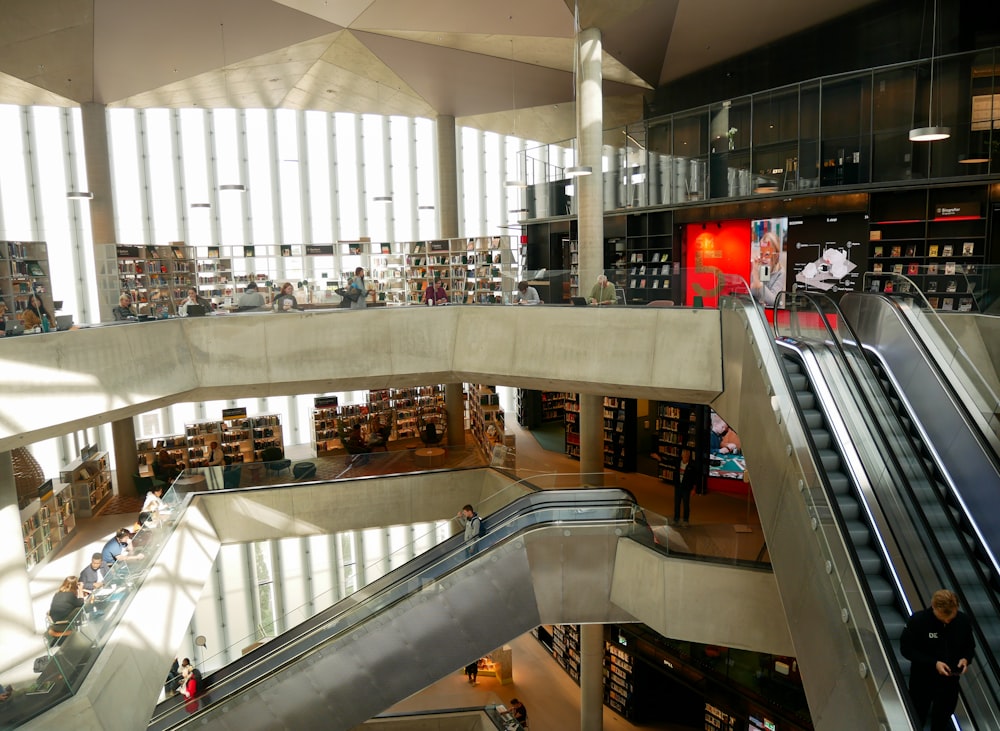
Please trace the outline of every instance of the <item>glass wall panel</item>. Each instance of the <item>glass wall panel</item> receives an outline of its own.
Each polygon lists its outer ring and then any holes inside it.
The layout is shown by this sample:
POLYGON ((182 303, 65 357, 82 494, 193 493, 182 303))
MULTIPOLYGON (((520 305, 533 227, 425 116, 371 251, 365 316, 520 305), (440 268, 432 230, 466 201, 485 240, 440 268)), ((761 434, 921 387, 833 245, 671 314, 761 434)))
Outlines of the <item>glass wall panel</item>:
POLYGON ((649 123, 646 133, 647 153, 647 184, 649 205, 659 205, 677 203, 685 199, 683 185, 678 186, 678 181, 675 172, 677 166, 673 153, 673 124, 671 119, 662 119, 649 123))
POLYGON ((675 178, 679 186, 683 191, 683 201, 703 200, 707 197, 708 189, 707 169, 709 152, 708 123, 708 109, 705 108, 678 115, 674 118, 674 130, 675 178))
POLYGON ((799 144, 798 189, 818 188, 820 176, 820 115, 821 81, 814 81, 800 86, 799 95, 799 144))
POLYGON ((969 149, 971 128, 972 70, 972 55, 964 55, 945 59, 937 59, 934 63, 934 87, 931 102, 935 123, 944 125, 950 129, 951 135, 948 139, 930 143, 928 177, 939 178, 965 175, 968 166, 959 162, 960 157, 969 149))
POLYGON ((914 67, 908 66, 876 72, 873 77, 872 111, 873 129, 872 158, 872 181, 878 182, 909 179, 912 175, 912 144, 907 136, 915 121, 916 87, 916 76, 914 67))
POLYGON ((969 123, 966 147, 959 153, 960 175, 978 175, 997 171, 1000 160, 1000 82, 1000 63, 995 50, 972 55, 969 71, 969 123))
POLYGON ((824 81, 822 85, 821 120, 821 158, 820 183, 822 187, 853 185, 868 182, 870 165, 871 75, 866 74, 824 81))
POLYGON ((751 169, 754 176, 754 193, 762 193, 797 189, 799 118, 799 102, 798 87, 790 87, 753 96, 753 108, 751 160, 751 169))
POLYGON ((752 115, 750 97, 743 98, 712 105, 710 109, 709 133, 711 142, 711 152, 709 176, 711 199, 750 195, 753 189, 750 167, 750 144, 752 137, 751 121, 752 115))

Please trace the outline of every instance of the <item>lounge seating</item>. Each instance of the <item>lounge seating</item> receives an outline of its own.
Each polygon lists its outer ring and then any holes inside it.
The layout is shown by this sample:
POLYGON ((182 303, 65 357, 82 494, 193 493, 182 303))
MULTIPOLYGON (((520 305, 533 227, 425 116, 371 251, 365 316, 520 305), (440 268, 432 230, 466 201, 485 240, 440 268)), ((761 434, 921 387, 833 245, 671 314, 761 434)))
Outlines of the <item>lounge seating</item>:
POLYGON ((268 473, 280 474, 284 470, 290 470, 291 460, 284 458, 283 451, 280 447, 275 446, 264 449, 261 456, 265 467, 268 473))
POLYGON ((230 489, 237 488, 240 486, 242 471, 242 465, 229 465, 223 468, 223 489, 230 489))
POLYGON ((292 467, 292 473, 294 478, 298 480, 302 480, 314 478, 316 476, 317 470, 315 463, 306 461, 297 463, 292 467))

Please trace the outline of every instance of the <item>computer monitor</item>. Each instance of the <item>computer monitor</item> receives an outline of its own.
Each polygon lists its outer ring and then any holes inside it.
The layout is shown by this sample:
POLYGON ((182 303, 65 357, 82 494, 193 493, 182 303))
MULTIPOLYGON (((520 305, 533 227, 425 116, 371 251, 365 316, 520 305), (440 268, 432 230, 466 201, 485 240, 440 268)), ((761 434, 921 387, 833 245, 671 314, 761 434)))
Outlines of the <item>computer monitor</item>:
POLYGON ((587 302, 586 298, 582 297, 571 297, 570 301, 573 306, 587 306, 587 302))

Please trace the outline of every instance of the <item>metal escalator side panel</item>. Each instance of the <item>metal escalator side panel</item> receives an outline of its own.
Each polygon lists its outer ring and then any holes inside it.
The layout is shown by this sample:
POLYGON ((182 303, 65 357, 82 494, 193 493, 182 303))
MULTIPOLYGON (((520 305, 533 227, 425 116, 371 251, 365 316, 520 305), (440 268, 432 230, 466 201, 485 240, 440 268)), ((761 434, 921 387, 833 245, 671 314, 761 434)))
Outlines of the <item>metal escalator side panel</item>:
POLYGON ((822 466, 814 455, 766 322, 751 306, 738 298, 725 298, 721 310, 725 390, 712 406, 740 433, 754 487, 754 494, 787 620, 791 630, 815 727, 820 731, 849 728, 910 728, 900 689, 869 672, 863 649, 877 633, 868 616, 864 593, 835 521, 822 482, 822 466), (865 663, 865 674, 858 670, 865 663))

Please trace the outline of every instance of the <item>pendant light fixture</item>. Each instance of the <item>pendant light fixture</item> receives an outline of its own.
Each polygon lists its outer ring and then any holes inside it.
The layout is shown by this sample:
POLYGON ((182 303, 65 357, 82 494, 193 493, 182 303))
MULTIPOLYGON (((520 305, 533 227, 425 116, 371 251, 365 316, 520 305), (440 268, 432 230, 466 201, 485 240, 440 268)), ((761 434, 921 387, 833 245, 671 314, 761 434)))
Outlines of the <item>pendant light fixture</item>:
POLYGON ((933 116, 934 71, 936 52, 937 4, 937 0, 934 0, 933 9, 930 74, 930 79, 928 97, 928 126, 924 127, 914 128, 909 131, 909 141, 914 142, 930 142, 948 139, 951 135, 949 127, 933 124, 933 116))

